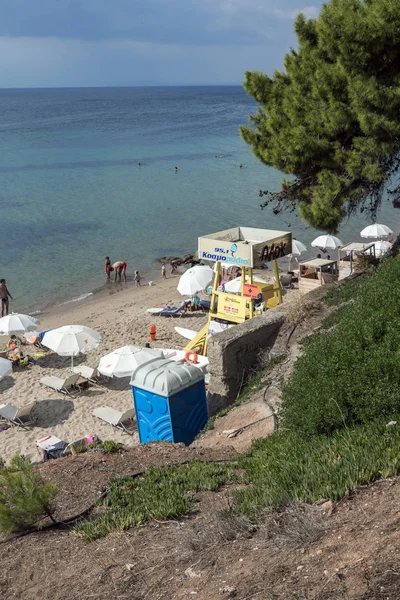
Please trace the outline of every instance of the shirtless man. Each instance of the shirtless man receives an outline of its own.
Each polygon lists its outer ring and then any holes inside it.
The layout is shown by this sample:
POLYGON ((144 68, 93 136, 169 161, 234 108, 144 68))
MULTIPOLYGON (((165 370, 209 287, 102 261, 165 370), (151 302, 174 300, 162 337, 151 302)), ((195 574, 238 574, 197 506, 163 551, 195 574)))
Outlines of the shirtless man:
POLYGON ((112 266, 112 267, 114 271, 114 282, 118 281, 121 282, 121 276, 123 277, 125 282, 126 282, 126 273, 127 263, 124 261, 116 261, 112 266))
POLYGON ((1 317, 6 316, 8 315, 9 303, 8 297, 9 298, 13 299, 13 298, 8 289, 6 285, 6 280, 4 279, 0 279, 0 291, 1 313, 1 317))

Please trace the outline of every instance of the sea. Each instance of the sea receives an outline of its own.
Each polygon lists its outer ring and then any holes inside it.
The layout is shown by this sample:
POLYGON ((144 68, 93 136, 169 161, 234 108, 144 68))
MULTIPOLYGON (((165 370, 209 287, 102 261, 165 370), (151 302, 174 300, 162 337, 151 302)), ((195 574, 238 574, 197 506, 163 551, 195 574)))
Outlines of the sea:
MULTIPOLYGON (((139 270, 146 283, 159 275, 158 257, 195 252, 198 236, 239 225, 292 231, 294 236, 307 245, 320 233, 301 222, 295 213, 274 215, 271 208, 260 211, 259 189, 278 190, 282 174, 258 162, 239 135, 239 126, 248 123, 248 115, 255 113, 256 105, 240 86, 197 87, 99 88, 0 90, 0 278, 4 277, 14 300, 10 307, 13 311, 40 312, 51 306, 78 302, 105 290, 104 259, 107 254, 113 261, 126 260, 128 277, 132 281, 134 270, 139 270)), ((370 222, 362 214, 343 223, 339 236, 346 241, 360 241, 359 231, 370 222)), ((387 202, 382 207, 377 220, 400 230, 400 213, 387 202)))

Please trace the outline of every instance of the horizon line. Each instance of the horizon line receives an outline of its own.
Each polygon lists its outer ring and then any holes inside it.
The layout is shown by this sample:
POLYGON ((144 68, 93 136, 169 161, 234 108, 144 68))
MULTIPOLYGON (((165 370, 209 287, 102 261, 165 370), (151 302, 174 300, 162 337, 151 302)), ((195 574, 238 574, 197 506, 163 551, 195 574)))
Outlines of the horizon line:
POLYGON ((22 90, 67 89, 113 89, 150 88, 165 88, 172 87, 176 88, 199 87, 242 87, 242 83, 225 83, 221 84, 209 83, 184 84, 180 83, 174 84, 159 84, 153 83, 155 84, 142 84, 120 85, 96 85, 90 86, 86 85, 56 86, 29 86, 7 87, 0 86, 0 90, 22 90))

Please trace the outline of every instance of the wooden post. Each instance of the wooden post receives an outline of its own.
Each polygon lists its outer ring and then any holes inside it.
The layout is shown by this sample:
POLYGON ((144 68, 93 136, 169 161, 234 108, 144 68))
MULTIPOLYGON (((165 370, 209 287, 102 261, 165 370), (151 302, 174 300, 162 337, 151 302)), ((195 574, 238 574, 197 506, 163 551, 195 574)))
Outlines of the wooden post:
MULTIPOLYGON (((254 302, 252 298, 249 299, 250 318, 253 318, 254 316, 254 302)), ((253 282, 253 271, 252 267, 249 267, 248 270, 249 279, 248 281, 251 285, 253 282)))
POLYGON ((278 260, 274 259, 273 262, 274 273, 276 282, 276 286, 278 299, 278 303, 281 304, 283 302, 282 293, 282 289, 279 275, 279 271, 277 261, 278 260))

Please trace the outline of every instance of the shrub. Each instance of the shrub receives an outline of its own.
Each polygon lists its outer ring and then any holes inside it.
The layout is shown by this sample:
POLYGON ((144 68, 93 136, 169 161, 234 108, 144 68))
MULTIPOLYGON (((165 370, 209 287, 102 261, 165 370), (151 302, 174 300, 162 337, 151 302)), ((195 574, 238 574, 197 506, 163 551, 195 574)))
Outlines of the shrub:
POLYGON ((44 483, 39 474, 32 466, 27 458, 16 454, 10 461, 9 467, 4 462, 0 462, 0 530, 4 532, 15 532, 27 530, 35 526, 40 526, 41 518, 48 516, 54 523, 54 501, 57 495, 58 491, 55 485, 48 483, 44 483))
POLYGON ((98 447, 102 449, 107 453, 113 453, 118 452, 122 449, 123 445, 112 440, 105 440, 105 441, 101 443, 98 447))
POLYGON ((336 320, 333 315, 325 322, 325 326, 336 324, 335 328, 324 334, 319 333, 312 336, 306 342, 303 355, 297 360, 292 374, 282 391, 282 414, 284 427, 294 432, 309 434, 328 433, 347 424, 370 421, 376 418, 389 419, 400 411, 400 373, 399 369, 400 355, 400 259, 384 260, 374 275, 339 287, 341 299, 355 299, 341 310, 336 320))

